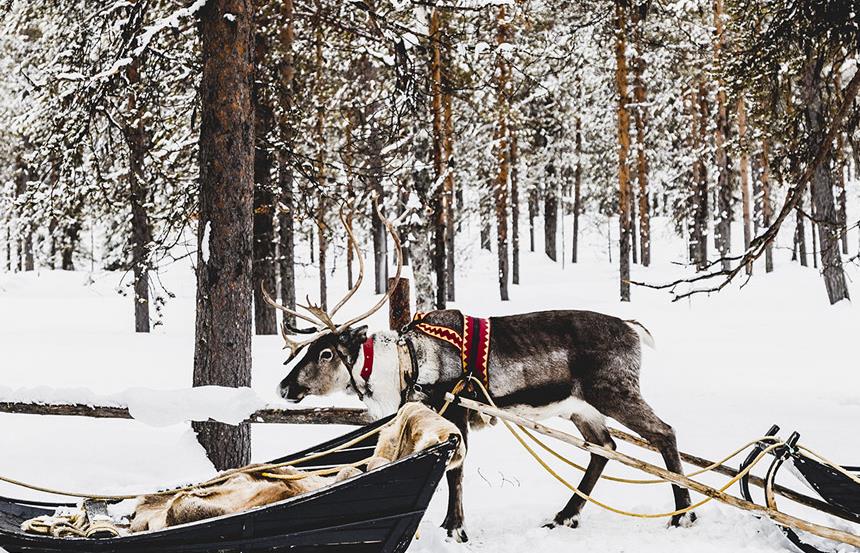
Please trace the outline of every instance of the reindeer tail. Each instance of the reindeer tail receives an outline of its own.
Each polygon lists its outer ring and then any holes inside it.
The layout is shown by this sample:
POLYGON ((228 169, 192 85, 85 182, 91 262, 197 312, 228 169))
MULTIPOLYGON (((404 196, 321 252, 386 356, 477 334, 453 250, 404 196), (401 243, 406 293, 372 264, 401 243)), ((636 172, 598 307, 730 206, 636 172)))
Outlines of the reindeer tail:
POLYGON ((652 335, 644 325, 635 320, 625 320, 624 322, 639 335, 640 339, 644 344, 653 349, 656 349, 655 341, 652 335))

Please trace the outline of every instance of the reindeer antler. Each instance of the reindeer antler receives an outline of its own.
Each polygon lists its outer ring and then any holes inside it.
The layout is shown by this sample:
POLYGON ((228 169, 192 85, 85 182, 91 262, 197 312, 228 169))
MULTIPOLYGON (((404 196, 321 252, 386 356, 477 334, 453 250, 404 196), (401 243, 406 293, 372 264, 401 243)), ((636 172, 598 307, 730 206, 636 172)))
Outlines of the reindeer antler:
POLYGON ((359 273, 353 286, 339 302, 334 306, 329 315, 332 319, 338 311, 355 293, 359 288, 363 280, 365 268, 363 255, 356 241, 351 228, 347 221, 342 208, 339 212, 339 217, 345 228, 348 237, 349 247, 353 248, 359 264, 359 273))
POLYGON ((341 208, 338 216, 345 227, 350 247, 355 251, 359 264, 359 274, 354 284, 334 307, 330 313, 325 310, 319 305, 315 304, 306 296, 307 305, 297 305, 308 312, 310 316, 304 314, 280 304, 273 299, 262 284, 261 287, 264 299, 268 304, 275 308, 312 324, 315 329, 299 329, 284 323, 281 327, 281 333, 286 343, 285 348, 290 348, 293 355, 302 347, 329 333, 337 334, 372 315, 380 309, 390 297, 399 282, 403 264, 401 245, 399 237, 393 227, 392 223, 382 213, 376 196, 373 197, 374 205, 376 212, 392 239, 396 251, 397 265, 394 281, 385 294, 370 310, 338 326, 333 321, 333 317, 337 312, 358 290, 363 280, 365 267, 363 256, 350 227, 341 208), (292 340, 287 333, 288 328, 291 332, 304 334, 313 333, 308 339, 300 341, 292 340))
POLYGON ((388 300, 399 282, 403 264, 401 245, 399 237, 393 227, 392 223, 382 213, 376 197, 374 197, 374 204, 376 212, 393 241, 397 259, 397 266, 395 275, 392 283, 382 298, 369 310, 363 314, 353 318, 332 331, 336 334, 369 317, 379 310, 388 300))
POLYGON ((273 299, 266 289, 264 284, 261 282, 261 288, 264 299, 268 304, 277 309, 301 319, 312 324, 318 331, 321 322, 313 319, 301 313, 278 303, 273 299))

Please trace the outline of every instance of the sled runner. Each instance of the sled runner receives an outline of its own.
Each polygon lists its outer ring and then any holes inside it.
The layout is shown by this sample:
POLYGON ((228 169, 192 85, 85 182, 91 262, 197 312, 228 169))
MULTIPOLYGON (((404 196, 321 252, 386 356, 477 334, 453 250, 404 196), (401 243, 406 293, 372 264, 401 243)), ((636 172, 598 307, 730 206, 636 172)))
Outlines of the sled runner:
MULTIPOLYGON (((24 521, 42 515, 53 514, 57 508, 68 504, 0 498, 0 547, 10 552, 139 553, 156 551, 160 553, 284 551, 296 552, 401 553, 408 547, 431 498, 458 444, 458 439, 453 437, 447 441, 355 477, 312 492, 251 510, 154 531, 111 538, 57 538, 26 533, 20 528, 24 521)), ((329 453, 324 458, 295 464, 296 468, 324 465, 355 463, 374 451, 378 434, 374 434, 346 448, 329 453)), ((299 459, 348 443, 391 420, 391 416, 306 450, 272 461, 278 463, 299 459)))
MULTIPOLYGON (((783 445, 772 451, 774 458, 766 473, 765 482, 765 504, 774 510, 776 506, 773 490, 777 473, 783 465, 788 466, 792 473, 833 508, 830 513, 852 522, 860 524, 860 466, 841 466, 842 471, 819 461, 796 446, 800 437, 799 433, 793 432, 783 445)), ((785 535, 797 548, 805 553, 828 553, 833 550, 823 550, 804 541, 796 531, 789 527, 777 524, 785 535)), ((767 445, 761 442, 749 455, 739 467, 742 472, 767 445)), ((754 502, 751 494, 747 474, 739 483, 742 495, 748 502, 754 502)), ((765 435, 774 437, 779 430, 779 426, 773 425, 765 435)))

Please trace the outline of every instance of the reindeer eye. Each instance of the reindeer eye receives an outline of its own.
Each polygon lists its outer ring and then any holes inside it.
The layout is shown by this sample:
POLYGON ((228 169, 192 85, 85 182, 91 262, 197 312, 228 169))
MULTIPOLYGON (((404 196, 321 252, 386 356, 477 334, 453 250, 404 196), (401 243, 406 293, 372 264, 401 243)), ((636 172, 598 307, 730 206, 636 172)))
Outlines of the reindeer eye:
POLYGON ((331 350, 327 349, 320 351, 319 361, 328 361, 332 359, 333 358, 333 354, 331 350))

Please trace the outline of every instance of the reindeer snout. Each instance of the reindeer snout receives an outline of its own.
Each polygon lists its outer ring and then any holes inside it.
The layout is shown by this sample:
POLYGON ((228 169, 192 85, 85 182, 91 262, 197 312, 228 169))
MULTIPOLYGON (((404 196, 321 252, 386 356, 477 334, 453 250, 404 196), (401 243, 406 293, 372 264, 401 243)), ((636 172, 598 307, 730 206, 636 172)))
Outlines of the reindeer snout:
POLYGON ((277 390, 280 396, 288 401, 297 402, 304 398, 308 391, 305 389, 296 382, 287 377, 280 383, 277 390))

